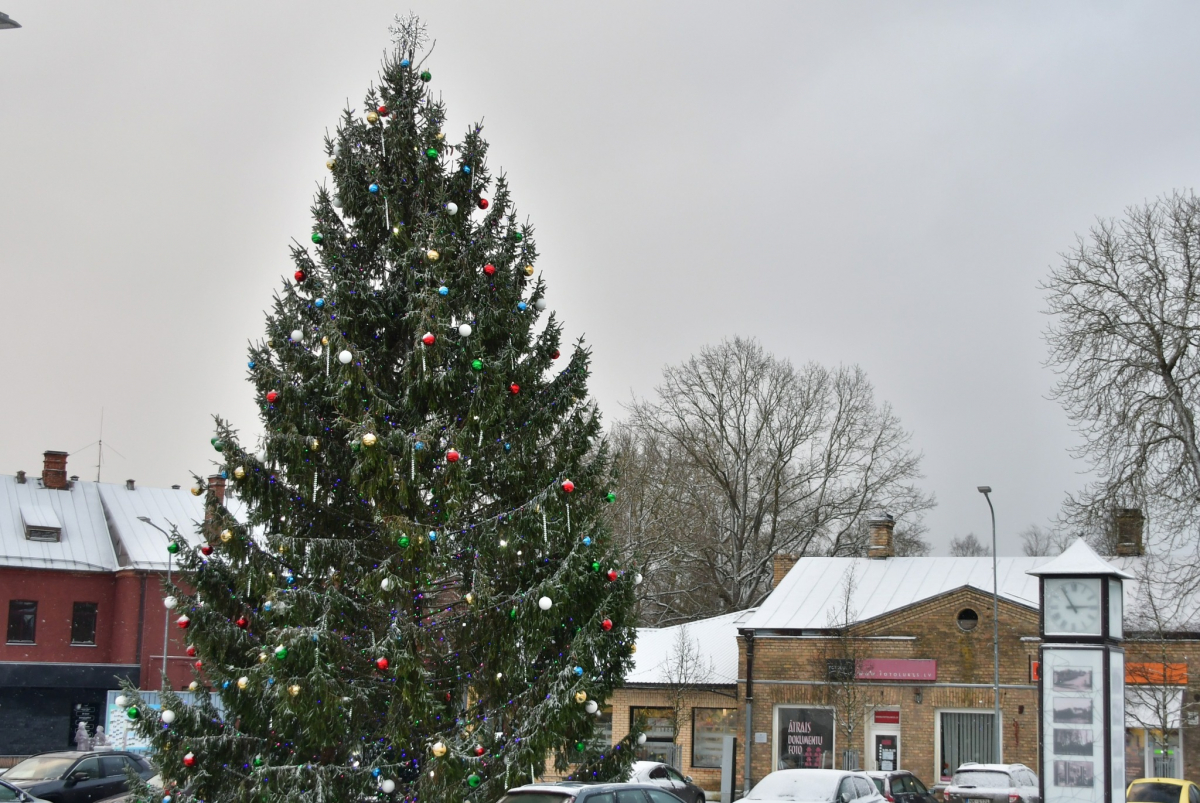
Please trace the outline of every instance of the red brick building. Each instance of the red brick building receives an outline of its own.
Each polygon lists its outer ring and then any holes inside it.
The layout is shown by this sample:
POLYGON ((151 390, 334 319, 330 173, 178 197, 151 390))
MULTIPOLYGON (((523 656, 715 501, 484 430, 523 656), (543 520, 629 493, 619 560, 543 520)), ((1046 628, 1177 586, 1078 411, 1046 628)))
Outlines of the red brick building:
MULTIPOLYGON (((0 610, 5 614, 6 636, 0 644, 0 754, 13 755, 69 747, 78 721, 102 724, 107 690, 118 688, 122 677, 148 690, 161 688, 164 659, 164 625, 169 624, 161 587, 168 567, 167 535, 174 528, 193 545, 199 545, 195 526, 204 518, 203 501, 186 490, 140 488, 131 480, 124 484, 95 483, 68 476, 66 452, 45 452, 41 477, 0 475, 0 610)), ((167 674, 172 688, 184 688, 192 677, 180 629, 168 625, 167 674)), ((222 494, 224 482, 217 476, 209 484, 222 494)))

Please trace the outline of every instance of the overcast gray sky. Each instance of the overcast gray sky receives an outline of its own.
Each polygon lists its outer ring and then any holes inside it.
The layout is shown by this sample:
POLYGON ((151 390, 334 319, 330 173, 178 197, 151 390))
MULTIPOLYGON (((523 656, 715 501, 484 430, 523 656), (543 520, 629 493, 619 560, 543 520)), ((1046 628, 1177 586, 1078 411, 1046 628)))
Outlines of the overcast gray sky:
MULTIPOLYGON (((412 9, 426 17, 437 44, 429 65, 451 113, 450 133, 483 116, 494 168, 507 170, 520 211, 537 225, 542 269, 569 336, 585 334, 595 353, 594 391, 610 420, 630 396, 651 391, 663 366, 730 335, 754 336, 793 362, 860 363, 912 433, 939 506, 928 518, 938 552, 957 534, 988 532, 987 508, 974 487, 993 485, 1004 553, 1017 554, 1016 531, 1051 518, 1082 469, 1066 454, 1075 437, 1048 392, 1039 281, 1092 220, 1177 187, 1193 187, 1200 167, 1199 5, 1192 3, 715 3, 309 2, 104 3, 7 0, 0 7, 26 27, 0 33, 0 258, 5 338, 0 414, 0 472, 38 471, 43 449, 76 450, 97 439, 103 406, 106 440, 124 456, 109 455, 103 479, 167 485, 210 470, 211 413, 222 413, 247 432, 258 431, 244 353, 288 264, 288 239, 308 235, 311 192, 326 174, 320 139, 348 100, 357 105, 375 75, 393 15, 412 9)), ((95 448, 71 456, 72 473, 95 477, 95 448)))

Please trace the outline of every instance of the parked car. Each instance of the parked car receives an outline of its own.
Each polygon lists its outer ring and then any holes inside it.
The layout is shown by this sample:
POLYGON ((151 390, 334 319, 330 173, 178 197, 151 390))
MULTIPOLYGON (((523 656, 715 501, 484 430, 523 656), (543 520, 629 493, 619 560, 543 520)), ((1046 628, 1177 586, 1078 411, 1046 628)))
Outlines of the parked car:
POLYGON ((13 784, 0 780, 0 803, 45 803, 39 798, 34 797, 13 784))
POLYGON ((991 764, 965 763, 956 770, 950 783, 943 792, 945 803, 983 803, 987 801, 997 803, 1041 803, 1039 784, 1036 774, 1023 764, 991 764))
POLYGON ((5 773, 3 780, 29 794, 53 803, 92 803, 127 791, 126 766, 144 778, 149 778, 156 772, 143 757, 133 753, 118 751, 92 752, 64 751, 39 754, 23 760, 5 773))
POLYGON ((789 769, 774 771, 758 782, 744 800, 779 801, 783 803, 885 803, 884 799, 872 781, 865 773, 825 769, 789 769))
POLYGON ((911 772, 902 770, 894 771, 869 771, 865 774, 871 779, 882 796, 890 803, 939 803, 931 791, 911 772))
MULTIPOLYGON (((134 793, 128 790, 123 793, 102 799, 95 803, 130 803, 133 799, 134 793)), ((163 788, 163 782, 161 774, 157 774, 147 780, 147 784, 152 788, 160 792, 163 788)))
POLYGON ((680 799, 660 787, 648 784, 632 783, 585 784, 573 783, 545 783, 526 785, 509 790, 497 803, 680 803, 680 799))
POLYGON ((684 776, 672 767, 662 762, 648 761, 635 761, 631 769, 630 782, 651 784, 667 790, 686 803, 706 803, 705 791, 695 784, 690 776, 684 776))
POLYGON ((1200 803, 1200 788, 1193 782, 1180 779, 1155 777, 1134 780, 1128 787, 1126 796, 1129 803, 1200 803))

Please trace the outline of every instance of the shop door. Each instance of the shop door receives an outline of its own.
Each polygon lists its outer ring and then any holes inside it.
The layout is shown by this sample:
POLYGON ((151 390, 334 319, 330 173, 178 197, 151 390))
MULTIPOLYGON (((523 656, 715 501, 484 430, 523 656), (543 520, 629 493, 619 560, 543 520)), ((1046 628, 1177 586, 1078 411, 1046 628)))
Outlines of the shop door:
POLYGON ((871 753, 870 764, 871 768, 878 771, 894 771, 900 769, 900 712, 895 710, 877 710, 872 713, 870 749, 871 753))

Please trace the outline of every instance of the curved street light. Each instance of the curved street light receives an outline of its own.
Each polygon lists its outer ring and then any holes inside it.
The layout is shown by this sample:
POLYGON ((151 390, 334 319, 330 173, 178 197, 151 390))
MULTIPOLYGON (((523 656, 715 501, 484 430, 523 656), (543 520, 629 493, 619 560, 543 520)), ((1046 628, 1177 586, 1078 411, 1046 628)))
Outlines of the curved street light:
MULTIPOLYGON (((168 610, 164 608, 164 632, 161 687, 164 691, 168 685, 167 667, 169 638, 169 622, 170 614, 168 610)), ((173 543, 170 534, 155 524, 148 516, 137 516, 139 520, 159 531, 167 538, 168 546, 173 543)), ((168 548, 167 586, 172 584, 171 578, 173 554, 168 548)))
POLYGON ((991 486, 978 486, 977 490, 985 496, 991 514, 992 532, 993 580, 993 625, 994 671, 994 692, 995 760, 999 764, 1002 759, 1002 741, 1003 735, 1000 717, 999 649, 998 577, 996 529, 994 508, 990 499, 991 486))

